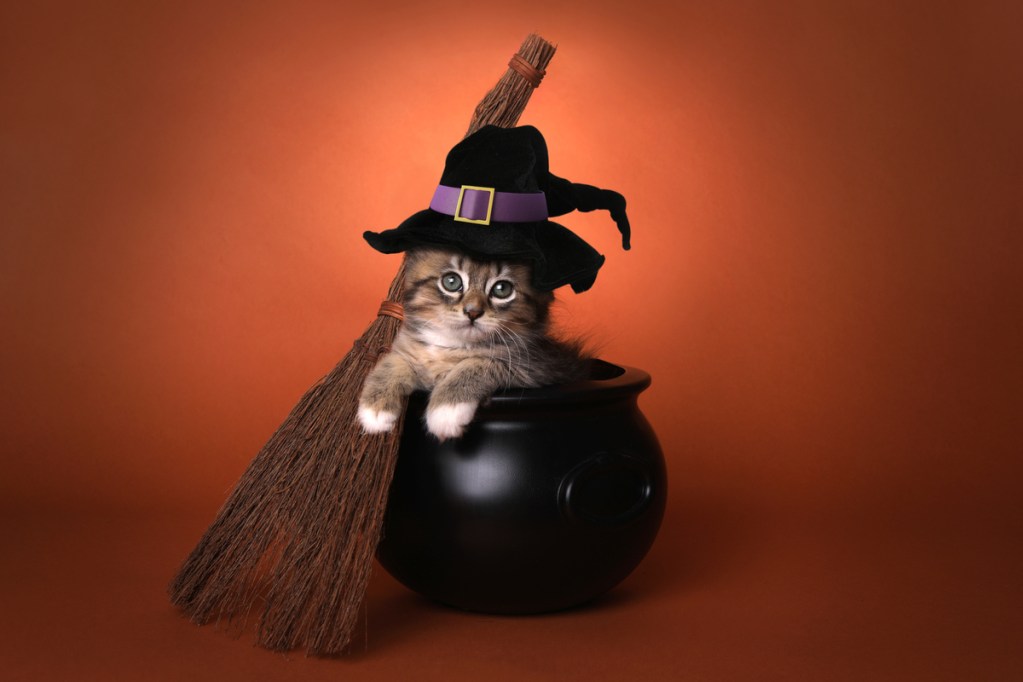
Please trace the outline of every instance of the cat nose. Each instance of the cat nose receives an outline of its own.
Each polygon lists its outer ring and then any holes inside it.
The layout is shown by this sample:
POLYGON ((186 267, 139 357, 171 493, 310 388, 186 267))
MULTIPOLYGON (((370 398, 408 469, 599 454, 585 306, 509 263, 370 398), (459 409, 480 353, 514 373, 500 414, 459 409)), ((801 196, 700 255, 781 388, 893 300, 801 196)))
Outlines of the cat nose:
POLYGON ((464 314, 472 321, 475 321, 483 315, 484 311, 482 307, 476 304, 466 304, 463 309, 464 314))

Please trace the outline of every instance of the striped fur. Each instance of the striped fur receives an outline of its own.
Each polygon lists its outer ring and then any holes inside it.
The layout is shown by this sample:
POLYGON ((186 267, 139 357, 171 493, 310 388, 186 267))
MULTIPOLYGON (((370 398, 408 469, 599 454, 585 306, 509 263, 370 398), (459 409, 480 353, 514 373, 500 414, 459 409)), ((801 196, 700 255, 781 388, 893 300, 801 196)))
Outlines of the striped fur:
POLYGON ((586 363, 578 347, 552 338, 548 333, 549 310, 554 294, 532 288, 529 266, 520 263, 476 260, 454 251, 422 249, 407 254, 405 297, 405 321, 389 353, 382 356, 367 378, 360 401, 360 422, 369 433, 390 431, 405 397, 414 390, 431 391, 426 417, 428 429, 440 439, 460 437, 479 403, 501 388, 536 387, 580 379, 585 373, 586 363), (458 290, 448 290, 443 283, 447 276, 449 285, 460 282, 458 290))

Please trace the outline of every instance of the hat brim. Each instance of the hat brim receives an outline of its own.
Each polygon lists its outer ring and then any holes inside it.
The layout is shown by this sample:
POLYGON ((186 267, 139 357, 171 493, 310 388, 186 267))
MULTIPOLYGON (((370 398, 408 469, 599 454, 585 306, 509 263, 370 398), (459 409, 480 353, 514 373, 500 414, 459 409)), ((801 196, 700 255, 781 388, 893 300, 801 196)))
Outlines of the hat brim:
POLYGON ((502 259, 527 262, 533 267, 533 285, 538 289, 548 291, 569 284, 576 293, 590 289, 605 258, 587 243, 565 227, 551 221, 523 223, 494 223, 482 225, 456 221, 450 216, 426 208, 411 216, 396 228, 377 233, 368 231, 362 235, 373 248, 383 253, 396 253, 424 247, 455 248, 472 257, 488 260, 502 259))

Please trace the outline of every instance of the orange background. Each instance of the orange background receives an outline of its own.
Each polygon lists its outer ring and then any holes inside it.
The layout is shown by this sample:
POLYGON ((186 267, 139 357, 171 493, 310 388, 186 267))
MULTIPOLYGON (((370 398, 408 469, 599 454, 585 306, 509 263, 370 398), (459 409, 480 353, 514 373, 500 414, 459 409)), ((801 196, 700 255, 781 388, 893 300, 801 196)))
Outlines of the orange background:
POLYGON ((659 2, 511 5, 468 3, 75 3, 56 0, 0 9, 0 289, 3 439, 0 655, 11 679, 355 678, 400 679, 1006 679, 1021 674, 1021 471, 1023 179, 1023 12, 1009 3, 659 2), (246 465, 305 389, 331 368, 368 324, 399 262, 366 246, 361 231, 390 228, 427 203, 447 153, 525 35, 534 29, 561 47, 522 120, 546 132, 555 174, 621 191, 628 197, 635 248, 624 254, 607 214, 574 215, 562 221, 609 257, 592 292, 560 295, 562 328, 589 336, 606 359, 645 368, 655 380, 640 402, 661 438, 672 479, 668 515, 652 554, 630 579, 595 608, 544 618, 510 619, 454 613, 418 600, 378 570, 367 607, 368 643, 353 660, 318 661, 267 653, 210 628, 196 629, 174 613, 161 591, 246 465))

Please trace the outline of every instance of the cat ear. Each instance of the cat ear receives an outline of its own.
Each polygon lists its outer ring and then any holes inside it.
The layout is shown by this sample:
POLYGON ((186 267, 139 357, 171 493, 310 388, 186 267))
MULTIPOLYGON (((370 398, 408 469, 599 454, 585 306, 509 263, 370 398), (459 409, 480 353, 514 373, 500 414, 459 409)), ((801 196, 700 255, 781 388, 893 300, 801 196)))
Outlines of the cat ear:
POLYGON ((626 211, 626 200, 622 195, 614 191, 580 183, 573 183, 550 173, 547 194, 548 211, 551 216, 563 215, 575 210, 586 212, 597 210, 607 210, 617 226, 622 237, 622 248, 628 251, 631 247, 631 228, 626 211))
POLYGON ((432 259, 445 259, 448 255, 446 251, 428 246, 421 246, 417 245, 407 249, 405 252, 406 257, 410 265, 416 265, 420 263, 429 261, 432 259))

